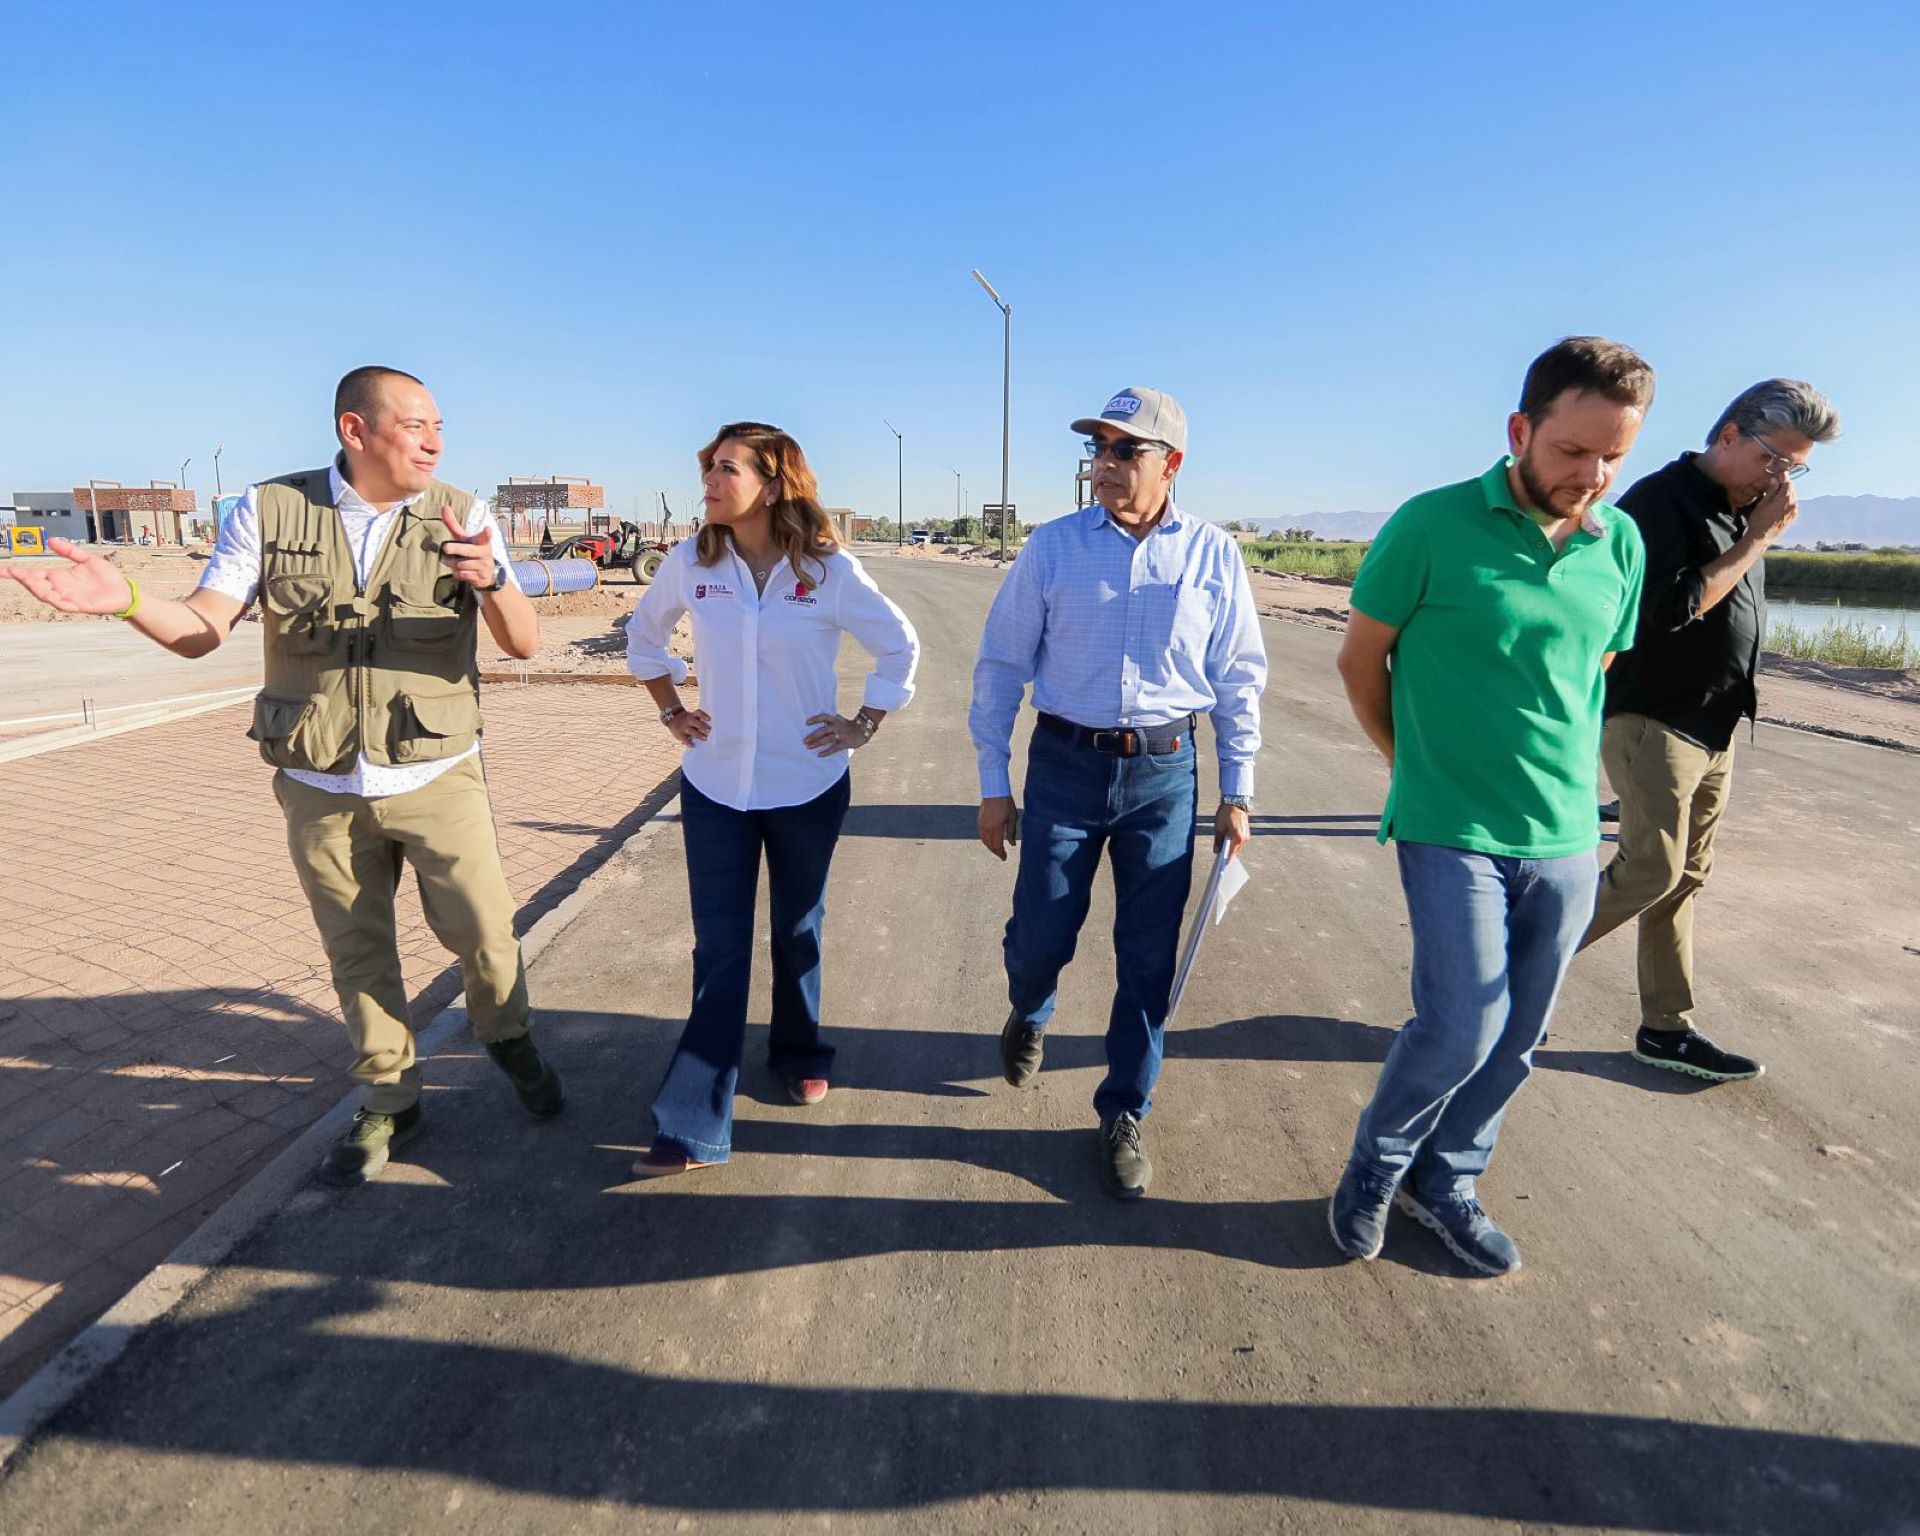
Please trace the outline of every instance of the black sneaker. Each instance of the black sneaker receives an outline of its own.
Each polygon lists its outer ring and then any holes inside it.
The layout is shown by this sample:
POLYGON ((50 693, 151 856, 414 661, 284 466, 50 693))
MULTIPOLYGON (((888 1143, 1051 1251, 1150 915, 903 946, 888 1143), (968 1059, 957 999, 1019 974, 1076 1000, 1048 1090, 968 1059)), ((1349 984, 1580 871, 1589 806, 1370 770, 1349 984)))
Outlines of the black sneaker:
POLYGON ((1016 1013, 1011 1012, 1000 1036, 1000 1050, 1004 1076, 1007 1082, 1016 1087, 1024 1086, 1036 1075, 1041 1065, 1044 1051, 1044 1031, 1021 1023, 1016 1013))
POLYGON ((1764 1066, 1753 1059, 1722 1050, 1696 1031, 1656 1031, 1643 1027, 1637 1033, 1632 1054, 1634 1059, 1648 1065, 1718 1082, 1754 1079, 1764 1073, 1764 1066))
POLYGON ((1348 1257, 1369 1261, 1375 1259, 1383 1247, 1389 1211, 1399 1182, 1398 1176, 1351 1160, 1329 1204, 1329 1226, 1337 1246, 1348 1257))
POLYGON ((1145 1194, 1151 1181, 1152 1165, 1142 1143, 1140 1122, 1133 1114, 1127 1113, 1101 1122, 1099 1146, 1099 1170, 1103 1186, 1110 1195, 1120 1199, 1137 1199, 1145 1194))
POLYGON ((336 1186, 353 1186, 365 1183, 379 1174, 389 1162, 391 1150, 404 1145, 417 1135, 422 1121, 421 1107, 417 1103, 392 1115, 361 1108, 356 1114, 349 1130, 326 1154, 319 1171, 322 1180, 336 1186))
POLYGON ((559 1075, 541 1056, 531 1036, 527 1034, 508 1040, 487 1043, 486 1052, 508 1077, 523 1108, 534 1117, 545 1118, 556 1114, 564 1107, 565 1099, 559 1075))

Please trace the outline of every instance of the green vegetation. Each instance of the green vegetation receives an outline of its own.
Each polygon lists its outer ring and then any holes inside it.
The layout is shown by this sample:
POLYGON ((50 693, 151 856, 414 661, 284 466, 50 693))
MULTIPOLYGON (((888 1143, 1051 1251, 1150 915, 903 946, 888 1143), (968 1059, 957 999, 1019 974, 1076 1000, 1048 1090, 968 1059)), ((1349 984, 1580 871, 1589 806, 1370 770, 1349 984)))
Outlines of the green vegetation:
POLYGON ((1860 553, 1777 550, 1768 554, 1765 564, 1767 589, 1784 594, 1797 589, 1920 597, 1920 555, 1890 550, 1860 553))
POLYGON ((1796 658, 1850 667, 1900 670, 1920 666, 1920 645, 1913 641, 1904 625, 1891 632, 1883 626, 1870 627, 1862 621, 1848 621, 1817 629, 1786 621, 1769 625, 1763 644, 1765 651, 1796 658))
POLYGON ((1256 542, 1243 546, 1248 564, 1272 571, 1329 578, 1352 582, 1368 547, 1366 542, 1304 541, 1282 539, 1256 542))

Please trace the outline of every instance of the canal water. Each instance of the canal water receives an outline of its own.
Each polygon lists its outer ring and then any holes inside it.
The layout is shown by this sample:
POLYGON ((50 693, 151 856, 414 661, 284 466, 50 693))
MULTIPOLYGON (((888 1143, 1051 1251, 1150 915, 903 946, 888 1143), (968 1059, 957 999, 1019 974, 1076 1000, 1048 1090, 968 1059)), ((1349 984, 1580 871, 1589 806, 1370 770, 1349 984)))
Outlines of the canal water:
POLYGON ((1884 626, 1886 637, 1891 639, 1904 626, 1909 637, 1920 643, 1920 606, 1904 605, 1893 599, 1874 594, 1820 592, 1810 588, 1767 594, 1768 625, 1791 623, 1804 630, 1817 632, 1846 624, 1863 624, 1870 634, 1884 626))

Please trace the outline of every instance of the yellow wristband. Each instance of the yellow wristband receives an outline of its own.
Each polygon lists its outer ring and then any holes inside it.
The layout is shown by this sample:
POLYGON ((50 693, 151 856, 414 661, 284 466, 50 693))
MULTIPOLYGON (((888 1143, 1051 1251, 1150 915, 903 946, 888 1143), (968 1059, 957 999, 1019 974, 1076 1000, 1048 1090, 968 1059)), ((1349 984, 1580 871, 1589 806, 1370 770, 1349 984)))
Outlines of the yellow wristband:
POLYGON ((141 598, 140 590, 136 581, 130 577, 126 577, 131 593, 131 599, 126 608, 113 615, 117 618, 123 620, 130 618, 137 610, 140 604, 141 598))

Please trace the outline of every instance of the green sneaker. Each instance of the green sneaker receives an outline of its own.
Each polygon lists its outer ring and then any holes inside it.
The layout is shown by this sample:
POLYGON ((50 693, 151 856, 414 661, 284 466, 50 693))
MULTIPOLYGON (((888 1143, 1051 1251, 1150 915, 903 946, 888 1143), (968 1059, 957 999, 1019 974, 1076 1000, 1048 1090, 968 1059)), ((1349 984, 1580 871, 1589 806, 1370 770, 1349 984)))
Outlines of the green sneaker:
POLYGON ((547 1118, 560 1112, 566 1102, 560 1076, 541 1056, 531 1036, 527 1034, 508 1040, 486 1043, 487 1054, 508 1077, 523 1108, 536 1118, 547 1118))
POLYGON ((416 1104, 392 1115, 366 1109, 358 1111, 347 1134, 329 1150, 320 1166, 320 1178, 329 1184, 346 1187, 363 1184, 378 1175, 388 1165, 391 1150, 404 1145, 417 1135, 422 1121, 421 1106, 416 1104))

